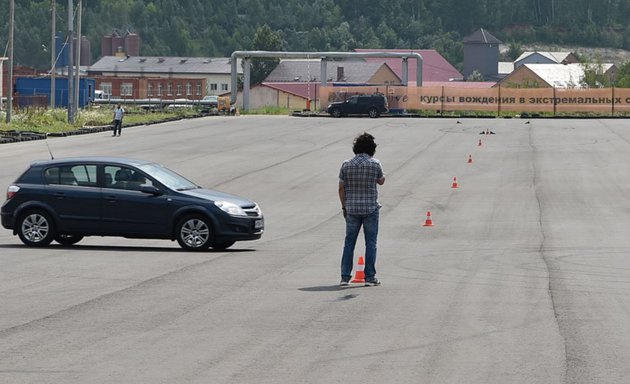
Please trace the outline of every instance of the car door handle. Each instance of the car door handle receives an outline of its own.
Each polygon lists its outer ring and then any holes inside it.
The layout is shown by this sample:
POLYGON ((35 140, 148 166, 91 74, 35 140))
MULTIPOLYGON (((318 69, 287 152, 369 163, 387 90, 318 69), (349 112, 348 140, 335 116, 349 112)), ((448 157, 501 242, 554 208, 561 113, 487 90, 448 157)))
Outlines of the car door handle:
POLYGON ((107 201, 112 203, 117 201, 117 197, 112 195, 108 195, 110 196, 106 196, 105 198, 107 201))
POLYGON ((54 194, 55 198, 59 199, 63 199, 65 196, 66 195, 62 192, 55 192, 54 194))

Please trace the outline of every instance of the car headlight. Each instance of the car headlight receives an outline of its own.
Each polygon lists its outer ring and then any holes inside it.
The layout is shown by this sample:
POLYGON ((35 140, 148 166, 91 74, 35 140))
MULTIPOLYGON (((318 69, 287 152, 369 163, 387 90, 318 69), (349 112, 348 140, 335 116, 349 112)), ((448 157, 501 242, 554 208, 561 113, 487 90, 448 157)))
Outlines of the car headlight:
POLYGON ((235 216, 242 216, 247 217, 247 215, 243 209, 238 205, 231 202, 225 201, 215 201, 214 204, 222 210, 230 215, 235 216))

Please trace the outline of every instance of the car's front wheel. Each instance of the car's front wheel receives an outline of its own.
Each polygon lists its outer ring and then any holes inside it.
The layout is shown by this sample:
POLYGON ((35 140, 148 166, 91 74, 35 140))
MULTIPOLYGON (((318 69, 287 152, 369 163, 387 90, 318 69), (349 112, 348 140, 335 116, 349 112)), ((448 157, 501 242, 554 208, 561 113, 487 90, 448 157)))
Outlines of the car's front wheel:
POLYGON ((53 221, 49 214, 42 210, 35 210, 24 213, 17 221, 18 235, 21 240, 25 245, 33 247, 43 247, 49 245, 52 241, 55 235, 55 230, 53 221))
POLYGON ((341 110, 339 108, 335 108, 330 111, 332 112, 330 112, 333 117, 338 118, 342 116, 341 110))
POLYGON ((192 215, 186 217, 179 222, 176 229, 176 237, 179 244, 183 249, 193 251, 201 251, 206 249, 210 246, 212 234, 212 229, 210 221, 206 217, 199 215, 192 215))
POLYGON ((373 107, 368 110, 368 114, 370 118, 375 118, 379 117, 379 113, 377 109, 373 107))
POLYGON ((65 246, 69 246, 73 245, 77 243, 83 239, 83 236, 77 235, 71 235, 61 234, 56 236, 54 240, 58 243, 65 246))

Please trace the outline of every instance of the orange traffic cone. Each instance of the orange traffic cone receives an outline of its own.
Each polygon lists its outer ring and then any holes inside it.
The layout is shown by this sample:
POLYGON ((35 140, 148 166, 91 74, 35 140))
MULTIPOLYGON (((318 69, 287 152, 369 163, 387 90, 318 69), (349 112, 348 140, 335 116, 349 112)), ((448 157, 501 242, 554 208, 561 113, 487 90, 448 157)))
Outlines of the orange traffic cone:
POLYGON ((468 161, 466 162, 471 163, 473 162, 472 157, 472 155, 469 155, 468 161))
POLYGON ((482 141, 483 140, 479 139, 478 146, 482 146, 482 141))
POLYGON ((454 176, 453 181, 451 188, 458 188, 458 183, 456 177, 455 178, 454 176))
POLYGON ((431 212, 429 211, 427 211, 427 215, 424 226, 433 226, 433 224, 431 216, 431 212))
POLYGON ((360 256, 358 260, 357 269, 356 273, 355 274, 355 278, 350 282, 355 283, 364 283, 365 281, 364 268, 364 257, 360 256))

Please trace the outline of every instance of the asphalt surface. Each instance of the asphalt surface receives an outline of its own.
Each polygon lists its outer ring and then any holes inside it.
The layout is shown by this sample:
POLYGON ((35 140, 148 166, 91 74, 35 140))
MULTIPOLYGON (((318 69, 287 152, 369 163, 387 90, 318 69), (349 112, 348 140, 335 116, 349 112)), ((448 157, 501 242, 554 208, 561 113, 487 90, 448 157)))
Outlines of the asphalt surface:
MULTIPOLYGON (((204 186, 249 197, 259 203, 266 217, 266 231, 261 240, 239 243, 225 252, 186 253, 171 241, 88 237, 73 247, 26 248, 8 230, 0 229, 0 383, 328 383, 627 383, 630 376, 630 132, 627 120, 571 120, 445 119, 296 118, 243 116, 206 118, 124 129, 121 138, 102 133, 47 140, 55 157, 109 155, 142 158, 160 162, 204 186), (364 130, 374 134, 379 145, 375 157, 381 160, 388 180, 379 190, 382 206, 377 269, 381 287, 337 287, 344 228, 337 193, 337 174, 342 161, 352 156, 352 139, 364 130), (430 210, 434 227, 425 227, 426 212, 430 210), (450 188, 455 176, 460 188, 450 188), (495 135, 479 135, 489 128, 495 135)), ((0 186, 4 190, 32 160, 49 157, 44 140, 0 145, 0 186)), ((364 255, 361 236, 355 256, 364 255)))

